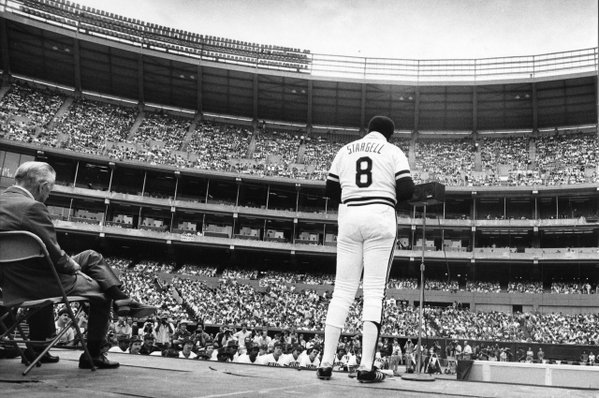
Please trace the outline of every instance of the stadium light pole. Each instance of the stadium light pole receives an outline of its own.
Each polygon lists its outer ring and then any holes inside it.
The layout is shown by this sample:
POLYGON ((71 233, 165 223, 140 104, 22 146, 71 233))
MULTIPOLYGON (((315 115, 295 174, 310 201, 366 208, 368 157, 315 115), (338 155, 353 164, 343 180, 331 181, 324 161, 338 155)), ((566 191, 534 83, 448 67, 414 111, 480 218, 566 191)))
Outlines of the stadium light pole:
POLYGON ((430 374, 421 372, 422 362, 422 343, 423 319, 424 311, 423 313, 424 299, 424 275, 425 265, 424 261, 425 255, 425 244, 426 222, 426 215, 427 205, 425 201, 423 205, 422 239, 422 246, 420 270, 420 297, 419 316, 418 337, 416 350, 417 360, 416 368, 413 373, 405 373, 400 377, 405 380, 422 381, 435 381, 435 377, 430 374))

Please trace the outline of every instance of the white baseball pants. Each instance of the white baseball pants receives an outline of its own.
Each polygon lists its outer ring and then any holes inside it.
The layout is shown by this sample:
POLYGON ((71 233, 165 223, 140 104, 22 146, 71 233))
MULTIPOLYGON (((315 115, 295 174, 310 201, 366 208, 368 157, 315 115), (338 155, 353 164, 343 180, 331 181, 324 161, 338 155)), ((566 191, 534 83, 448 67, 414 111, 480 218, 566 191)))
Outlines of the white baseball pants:
POLYGON ((361 320, 381 324, 383 301, 394 252, 397 233, 397 223, 395 209, 389 205, 381 204, 374 204, 359 206, 348 206, 340 203, 338 217, 337 257, 335 285, 332 299, 327 313, 326 324, 342 329, 358 289, 362 271, 364 271, 363 282, 364 306, 361 320))

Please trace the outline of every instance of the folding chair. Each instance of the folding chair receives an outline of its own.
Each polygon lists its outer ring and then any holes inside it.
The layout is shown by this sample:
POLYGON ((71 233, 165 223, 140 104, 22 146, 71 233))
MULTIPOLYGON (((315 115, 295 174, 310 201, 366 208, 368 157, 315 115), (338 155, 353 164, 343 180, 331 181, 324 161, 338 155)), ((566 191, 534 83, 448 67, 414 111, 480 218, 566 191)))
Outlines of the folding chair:
MULTIPOLYGON (((43 242, 39 237, 29 231, 0 231, 0 269, 10 266, 18 266, 19 262, 38 259, 41 267, 45 265, 50 268, 61 291, 61 296, 45 298, 36 300, 14 300, 10 302, 3 302, 0 298, 0 306, 6 307, 7 311, 0 319, 0 327, 4 329, 0 337, 0 343, 8 342, 18 348, 27 367, 23 373, 25 376, 35 365, 40 366, 40 360, 51 348, 57 344, 62 336, 70 326, 74 328, 79 341, 84 342, 82 334, 77 322, 77 316, 83 308, 83 302, 88 302, 87 298, 80 296, 67 296, 55 267, 43 242), (48 306, 53 306, 60 303, 64 304, 69 315, 70 320, 67 326, 50 341, 38 341, 30 340, 21 327, 21 323, 27 321, 35 313, 48 306), (30 361, 19 343, 45 345, 45 347, 34 360, 30 361), (75 315, 70 304, 74 302, 80 302, 79 309, 75 315), (20 338, 13 336, 15 330, 17 330, 20 338), (10 320, 10 325, 4 324, 6 320, 10 320)), ((85 343, 83 348, 91 366, 91 371, 95 370, 92 358, 85 343)), ((2 280, 2 273, 0 273, 0 287, 7 282, 2 280)))

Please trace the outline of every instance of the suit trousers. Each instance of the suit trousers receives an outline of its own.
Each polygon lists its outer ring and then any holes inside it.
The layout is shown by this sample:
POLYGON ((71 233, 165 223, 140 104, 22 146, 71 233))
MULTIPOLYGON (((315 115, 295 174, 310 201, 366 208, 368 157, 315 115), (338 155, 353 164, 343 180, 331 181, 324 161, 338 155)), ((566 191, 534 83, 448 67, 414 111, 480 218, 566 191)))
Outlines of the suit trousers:
MULTIPOLYGON (((81 275, 73 275, 68 278, 62 278, 64 287, 67 295, 78 295, 90 299, 90 306, 88 324, 88 341, 100 342, 105 340, 108 329, 112 300, 103 293, 111 287, 122 285, 118 277, 112 268, 106 264, 102 255, 92 250, 87 250, 73 256, 73 260, 80 264, 82 272, 91 277, 91 281, 81 275)), ((31 339, 43 340, 55 334, 54 318, 52 308, 42 311, 36 316, 31 318, 29 323, 31 339)))

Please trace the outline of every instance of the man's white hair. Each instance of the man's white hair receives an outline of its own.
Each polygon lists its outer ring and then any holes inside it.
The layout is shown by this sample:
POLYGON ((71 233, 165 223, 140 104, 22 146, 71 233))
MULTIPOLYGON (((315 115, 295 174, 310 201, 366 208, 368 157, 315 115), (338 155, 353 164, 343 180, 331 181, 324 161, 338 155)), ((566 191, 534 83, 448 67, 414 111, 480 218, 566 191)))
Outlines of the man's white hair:
POLYGON ((28 161, 19 166, 15 174, 15 180, 18 185, 25 187, 36 187, 45 182, 55 179, 56 173, 52 166, 44 162, 32 161, 28 161))

